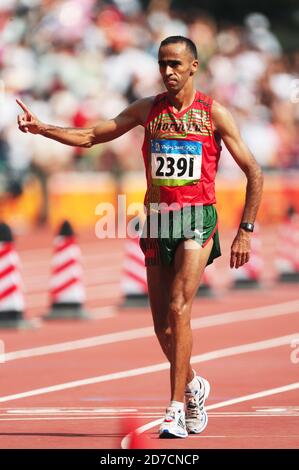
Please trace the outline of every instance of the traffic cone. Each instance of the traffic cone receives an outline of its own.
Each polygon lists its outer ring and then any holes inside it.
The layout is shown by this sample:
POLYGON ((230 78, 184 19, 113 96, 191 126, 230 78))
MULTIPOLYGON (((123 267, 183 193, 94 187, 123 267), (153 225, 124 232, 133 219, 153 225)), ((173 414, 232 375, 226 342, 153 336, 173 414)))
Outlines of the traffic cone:
POLYGON ((278 274, 278 281, 283 282, 299 282, 299 215, 295 211, 293 207, 289 207, 284 223, 279 227, 279 244, 275 263, 278 274))
POLYGON ((242 266, 237 269, 234 268, 232 271, 233 283, 232 287, 236 289, 241 288, 255 288, 260 287, 261 283, 261 279, 262 271, 264 265, 263 260, 261 254, 261 241, 259 235, 259 228, 257 224, 255 226, 255 231, 252 235, 251 244, 251 252, 249 261, 242 266))
POLYGON ((82 280, 81 255, 80 249, 76 241, 73 229, 68 221, 64 221, 62 224, 58 233, 54 240, 54 254, 52 264, 52 270, 50 286, 51 307, 50 312, 46 315, 45 319, 71 318, 78 319, 88 319, 89 315, 83 310, 83 304, 85 301, 85 292, 82 280))
POLYGON ((141 233, 140 228, 138 231, 138 236, 134 238, 128 238, 125 243, 125 256, 123 268, 123 272, 121 282, 121 289, 124 300, 122 306, 127 307, 148 305, 148 293, 146 271, 144 260, 144 255, 139 244, 141 233))
POLYGON ((23 319, 23 314, 25 305, 20 272, 20 260, 14 246, 13 236, 10 227, 4 223, 0 223, 0 328, 22 328, 30 326, 30 322, 23 319))

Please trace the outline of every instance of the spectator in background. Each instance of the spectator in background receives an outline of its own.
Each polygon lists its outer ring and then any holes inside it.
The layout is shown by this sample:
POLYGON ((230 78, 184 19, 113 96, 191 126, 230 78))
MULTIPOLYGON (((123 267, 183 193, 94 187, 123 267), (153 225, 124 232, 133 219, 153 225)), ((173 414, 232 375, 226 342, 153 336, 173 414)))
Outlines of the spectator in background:
MULTIPOLYGON (((80 158, 82 150, 74 149, 65 154, 62 147, 56 149, 44 148, 42 144, 27 145, 22 135, 15 137, 15 97, 22 95, 30 107, 35 100, 35 108, 41 117, 61 125, 72 125, 79 119, 85 119, 84 126, 99 119, 107 119, 141 96, 157 94, 162 88, 155 62, 158 46, 163 37, 175 34, 192 37, 199 50, 201 72, 197 78, 196 86, 217 99, 229 108, 240 123, 244 139, 264 168, 273 170, 298 168, 298 135, 299 103, 290 103, 290 89, 298 75, 299 51, 287 57, 264 15, 252 13, 244 19, 244 24, 218 24, 211 15, 198 11, 173 12, 169 0, 152 0, 145 12, 139 0, 114 1, 80 0, 2 0, 0 6, 0 80, 6 85, 5 106, 1 106, 0 132, 7 148, 7 165, 20 178, 34 168, 45 188, 47 175, 61 169, 111 170, 116 167, 118 176, 128 170, 142 169, 142 158, 136 158, 141 137, 137 131, 105 145, 101 150, 83 150, 87 156, 84 160, 80 158), (50 168, 46 162, 55 153, 55 165, 50 168), (108 77, 107 69, 114 72, 108 77)), ((220 159, 219 172, 229 169, 228 175, 234 175, 227 158, 220 159)))

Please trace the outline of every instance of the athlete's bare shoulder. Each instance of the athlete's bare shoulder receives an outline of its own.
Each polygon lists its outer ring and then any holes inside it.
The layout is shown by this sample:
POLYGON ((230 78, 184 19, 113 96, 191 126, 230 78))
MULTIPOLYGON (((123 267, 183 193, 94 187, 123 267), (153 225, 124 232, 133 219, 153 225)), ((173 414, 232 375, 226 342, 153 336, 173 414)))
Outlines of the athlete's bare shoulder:
POLYGON ((221 132, 226 126, 230 124, 233 118, 229 110, 218 102, 214 100, 213 99, 212 110, 211 108, 212 113, 212 117, 214 128, 214 130, 221 132))
POLYGON ((156 96, 150 96, 152 97, 147 97, 140 99, 136 101, 130 106, 132 110, 136 113, 136 115, 138 118, 139 124, 144 126, 146 122, 149 113, 152 107, 155 97, 156 96))

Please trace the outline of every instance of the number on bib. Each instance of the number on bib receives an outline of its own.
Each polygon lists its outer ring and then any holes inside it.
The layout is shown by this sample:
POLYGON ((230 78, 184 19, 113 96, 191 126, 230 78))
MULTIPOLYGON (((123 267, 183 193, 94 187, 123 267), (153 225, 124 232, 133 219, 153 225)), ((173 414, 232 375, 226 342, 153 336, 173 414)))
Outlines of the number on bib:
POLYGON ((152 140, 151 145, 151 163, 153 184, 159 186, 163 185, 168 186, 178 186, 190 184, 199 180, 201 175, 202 149, 202 143, 197 141, 169 140, 152 140))

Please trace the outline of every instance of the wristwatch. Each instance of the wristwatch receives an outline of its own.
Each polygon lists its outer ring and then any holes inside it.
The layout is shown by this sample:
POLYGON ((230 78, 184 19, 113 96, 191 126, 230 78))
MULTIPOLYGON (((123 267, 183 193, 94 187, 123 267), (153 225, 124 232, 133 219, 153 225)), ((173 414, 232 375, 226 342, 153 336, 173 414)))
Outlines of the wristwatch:
POLYGON ((245 222, 241 222, 239 227, 245 230, 245 231, 252 232, 254 231, 254 224, 252 223, 245 222))

